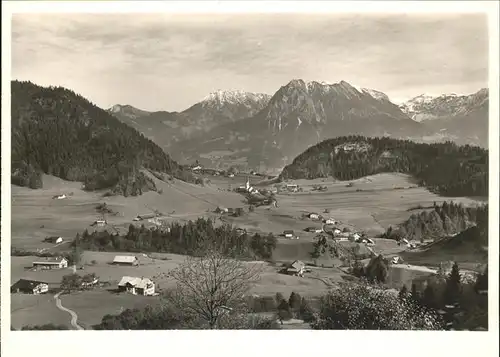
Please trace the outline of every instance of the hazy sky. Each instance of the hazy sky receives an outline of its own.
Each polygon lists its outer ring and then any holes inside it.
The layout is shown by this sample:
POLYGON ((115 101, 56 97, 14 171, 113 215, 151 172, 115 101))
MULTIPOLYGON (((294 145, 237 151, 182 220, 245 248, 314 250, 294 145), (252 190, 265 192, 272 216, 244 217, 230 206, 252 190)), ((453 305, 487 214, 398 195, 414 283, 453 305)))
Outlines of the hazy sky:
POLYGON ((117 104, 129 104, 145 110, 183 110, 200 100, 210 92, 219 89, 235 89, 272 94, 293 78, 332 82, 343 80, 355 85, 384 91, 396 103, 423 93, 434 94, 449 93, 470 94, 488 85, 488 41, 486 16, 480 15, 358 15, 241 14, 237 15, 108 14, 104 15, 80 14, 15 14, 12 23, 12 79, 29 80, 41 85, 61 85, 72 89, 104 108, 117 104))

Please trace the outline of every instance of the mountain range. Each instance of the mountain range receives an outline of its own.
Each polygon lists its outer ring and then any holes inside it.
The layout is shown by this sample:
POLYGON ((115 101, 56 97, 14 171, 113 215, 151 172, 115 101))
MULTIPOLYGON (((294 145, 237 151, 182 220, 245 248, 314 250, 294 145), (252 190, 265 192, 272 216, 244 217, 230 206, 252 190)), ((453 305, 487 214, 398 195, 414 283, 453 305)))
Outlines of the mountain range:
POLYGON ((454 141, 459 144, 487 146, 488 132, 488 89, 483 89, 471 95, 461 96, 453 94, 434 97, 423 95, 414 98, 398 106, 392 102, 387 95, 374 89, 358 88, 344 81, 332 84, 323 82, 306 82, 300 79, 293 79, 272 95, 251 93, 239 91, 218 91, 210 94, 199 102, 182 112, 148 112, 125 105, 115 105, 107 111, 127 124, 132 126, 166 150, 176 159, 182 162, 191 162, 195 160, 210 166, 225 167, 233 165, 269 171, 281 168, 308 147, 326 139, 347 135, 385 136, 422 142, 454 141))

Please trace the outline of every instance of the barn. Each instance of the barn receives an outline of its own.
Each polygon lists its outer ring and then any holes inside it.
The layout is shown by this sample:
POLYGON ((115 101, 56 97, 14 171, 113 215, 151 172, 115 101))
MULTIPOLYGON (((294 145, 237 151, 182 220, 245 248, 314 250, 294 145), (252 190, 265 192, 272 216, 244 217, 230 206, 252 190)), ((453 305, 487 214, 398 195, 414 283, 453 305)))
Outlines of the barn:
POLYGON ((135 256, 115 256, 113 262, 114 265, 118 265, 137 266, 139 263, 138 258, 135 256))
POLYGON ((58 269, 67 268, 68 266, 68 262, 66 258, 47 258, 46 260, 36 261, 32 263, 33 267, 33 268, 48 269, 58 269))
POLYGON ((39 281, 23 279, 21 279, 11 286, 11 293, 20 293, 31 294, 35 295, 47 293, 48 291, 48 283, 39 281))

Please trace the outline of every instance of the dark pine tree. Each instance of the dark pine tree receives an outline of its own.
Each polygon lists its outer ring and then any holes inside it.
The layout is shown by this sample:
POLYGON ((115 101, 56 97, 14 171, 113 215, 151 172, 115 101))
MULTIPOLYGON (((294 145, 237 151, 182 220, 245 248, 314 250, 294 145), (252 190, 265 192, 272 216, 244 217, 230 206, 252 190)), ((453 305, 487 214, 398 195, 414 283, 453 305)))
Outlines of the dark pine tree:
POLYGON ((444 294, 444 300, 445 304, 452 305, 458 303, 460 299, 461 291, 461 278, 458 265, 455 261, 452 267, 452 269, 449 275, 446 280, 446 284, 444 294))
POLYGON ((421 304, 426 307, 432 309, 436 309, 438 305, 436 300, 436 296, 434 290, 434 289, 431 284, 427 284, 427 285, 423 293, 421 304))

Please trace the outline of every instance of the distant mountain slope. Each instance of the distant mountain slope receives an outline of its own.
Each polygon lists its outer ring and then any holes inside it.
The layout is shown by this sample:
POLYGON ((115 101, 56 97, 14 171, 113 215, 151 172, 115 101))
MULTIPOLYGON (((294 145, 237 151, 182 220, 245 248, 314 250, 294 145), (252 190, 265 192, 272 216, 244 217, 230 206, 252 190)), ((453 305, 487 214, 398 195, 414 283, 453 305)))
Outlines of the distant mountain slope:
POLYGON ((181 179, 190 179, 190 174, 186 172, 161 149, 157 145, 117 119, 76 93, 61 87, 42 87, 29 82, 12 81, 11 85, 12 93, 12 182, 18 185, 36 188, 41 186, 41 172, 68 180, 85 182, 87 189, 112 188, 118 193, 140 194, 143 189, 154 189, 154 185, 140 172, 141 167, 170 174, 181 179))
POLYGON ((262 164, 268 167, 280 167, 309 146, 327 138, 343 135, 358 134, 381 136, 407 137, 420 131, 422 126, 408 117, 394 104, 389 101, 387 96, 380 92, 364 89, 357 89, 345 81, 334 84, 315 82, 305 82, 299 79, 295 79, 279 89, 264 108, 254 117, 217 127, 203 136, 203 140, 198 139, 196 148, 192 147, 195 141, 179 143, 178 151, 182 151, 190 158, 202 158, 214 161, 240 161, 254 168, 262 164))
POLYGON ((130 106, 114 106, 107 110, 123 122, 135 128, 162 147, 171 149, 177 142, 199 136, 215 127, 250 117, 265 107, 270 98, 267 94, 238 91, 225 91, 219 90, 209 94, 198 103, 181 112, 168 112, 164 111, 152 112, 144 112, 130 106))
POLYGON ((435 97, 420 95, 401 105, 402 111, 406 113, 415 120, 421 122, 424 128, 424 136, 427 140, 434 141, 438 141, 451 140, 459 144, 465 144, 478 145, 484 147, 488 147, 489 102, 489 89, 482 89, 471 95, 458 96, 454 94, 435 97))
POLYGON ((423 121, 462 116, 475 112, 484 106, 488 106, 489 90, 484 88, 473 94, 459 96, 455 94, 444 94, 438 97, 434 97, 422 94, 400 105, 401 110, 410 116, 414 121, 423 121))
POLYGON ((356 135, 400 138, 421 142, 438 142, 453 141, 459 144, 467 144, 487 147, 488 129, 488 89, 482 90, 470 96, 444 95, 438 98, 419 96, 400 106, 393 104, 387 95, 374 89, 358 88, 344 81, 332 84, 314 81, 306 82, 300 79, 294 79, 277 90, 273 96, 237 91, 216 91, 183 112, 156 112, 137 115, 137 111, 127 107, 122 110, 110 109, 116 117, 143 133, 179 160, 190 163, 198 159, 203 165, 225 167, 236 166, 263 171, 280 170, 296 156, 308 147, 326 139, 348 135, 356 135))
POLYGON ((331 176, 343 180, 349 180, 383 172, 400 172, 410 174, 416 178, 420 184, 443 195, 454 196, 488 196, 488 151, 478 147, 468 146, 458 146, 453 143, 423 144, 389 138, 371 138, 359 136, 345 136, 327 140, 311 147, 295 158, 292 164, 285 167, 280 175, 282 179, 295 178, 293 179, 305 178, 310 179, 331 176))

